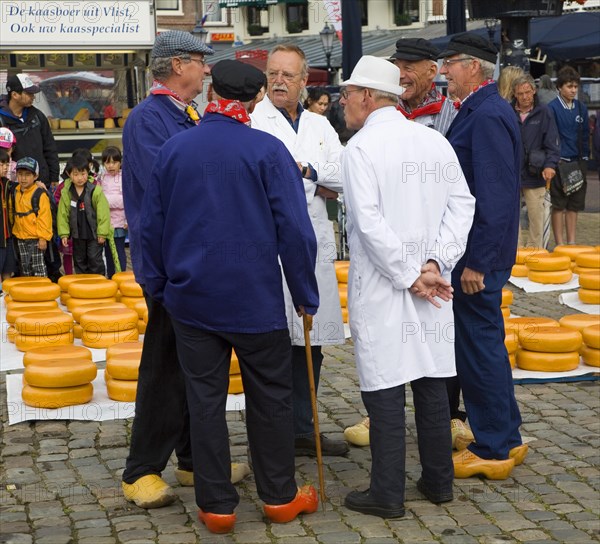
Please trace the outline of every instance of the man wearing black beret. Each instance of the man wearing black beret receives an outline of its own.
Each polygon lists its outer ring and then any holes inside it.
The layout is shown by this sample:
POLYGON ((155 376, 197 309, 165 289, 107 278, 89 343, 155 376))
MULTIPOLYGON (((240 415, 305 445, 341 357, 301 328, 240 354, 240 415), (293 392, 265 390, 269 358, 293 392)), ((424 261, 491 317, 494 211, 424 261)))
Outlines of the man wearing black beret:
POLYGON ((281 271, 282 267, 298 314, 315 315, 320 301, 315 274, 316 241, 306 206, 300 172, 292 156, 277 138, 249 127, 250 114, 265 77, 256 68, 238 61, 224 60, 214 65, 211 72, 216 99, 207 106, 201 124, 171 138, 159 151, 143 202, 142 249, 147 291, 166 308, 173 321, 179 360, 185 379, 190 418, 195 491, 200 519, 212 533, 227 533, 234 529, 239 495, 230 480, 230 447, 225 413, 232 347, 239 360, 245 392, 248 436, 258 494, 264 504, 264 514, 274 523, 284 523, 317 510, 318 500, 314 486, 297 487, 295 480, 291 345, 285 313, 281 271))
POLYGON ((455 478, 466 478, 479 473, 490 479, 507 479, 514 466, 522 463, 527 454, 527 445, 523 445, 519 430, 521 418, 515 397, 511 370, 504 344, 504 321, 500 310, 502 288, 510 276, 516 253, 520 204, 520 155, 522 147, 519 127, 512 108, 499 94, 493 76, 497 54, 495 46, 483 38, 472 33, 462 33, 451 40, 446 51, 439 54, 443 61, 440 72, 448 79, 448 92, 458 99, 459 111, 446 135, 455 150, 471 191, 476 200, 475 218, 469 236, 465 254, 453 271, 456 367, 469 420, 475 439, 467 449, 454 453, 455 478))

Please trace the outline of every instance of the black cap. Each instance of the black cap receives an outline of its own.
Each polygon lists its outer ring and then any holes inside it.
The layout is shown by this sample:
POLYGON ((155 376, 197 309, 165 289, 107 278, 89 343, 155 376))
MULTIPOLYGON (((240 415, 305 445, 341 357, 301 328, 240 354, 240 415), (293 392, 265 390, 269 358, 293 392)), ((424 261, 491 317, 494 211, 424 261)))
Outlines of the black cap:
POLYGON ((446 50, 439 54, 438 58, 442 58, 460 54, 465 54, 480 59, 495 63, 497 59, 498 51, 494 44, 482 37, 474 33, 468 32, 459 34, 451 39, 446 50))
POLYGON ((396 52, 390 56, 390 60, 400 59, 401 60, 415 61, 428 59, 436 61, 441 51, 428 40, 420 38, 408 38, 397 40, 396 45, 396 52))
POLYGON ((8 96, 11 92, 15 92, 19 93, 26 92, 31 94, 35 94, 40 92, 40 87, 34 84, 30 77, 25 74, 18 74, 7 77, 6 88, 8 96))
POLYGON ((258 68, 236 60, 225 59, 218 62, 211 68, 213 90, 220 96, 225 99, 245 101, 249 101, 255 98, 262 86, 266 84, 266 77, 258 68))

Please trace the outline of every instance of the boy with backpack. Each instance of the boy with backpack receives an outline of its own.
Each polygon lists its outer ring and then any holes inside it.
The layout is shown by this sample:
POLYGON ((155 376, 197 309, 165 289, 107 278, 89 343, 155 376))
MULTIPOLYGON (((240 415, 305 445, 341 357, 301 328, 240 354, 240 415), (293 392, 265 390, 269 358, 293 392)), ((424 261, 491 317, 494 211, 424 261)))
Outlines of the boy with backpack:
POLYGON ((101 188, 93 184, 93 179, 90 174, 90 167, 87 158, 82 155, 74 155, 71 160, 71 166, 70 177, 66 179, 59 203, 57 214, 58 234, 62 240, 63 247, 67 247, 69 236, 73 241, 73 258, 75 273, 90 273, 105 274, 105 267, 102 252, 107 239, 112 236, 109 205, 107 200, 101 188))
POLYGON ((39 175, 39 166, 36 160, 30 157, 24 157, 17 162, 16 171, 18 186, 13 193, 12 214, 12 230, 19 260, 21 276, 47 276, 47 271, 44 259, 44 253, 53 235, 53 223, 50 197, 45 189, 37 187, 35 183, 39 175))

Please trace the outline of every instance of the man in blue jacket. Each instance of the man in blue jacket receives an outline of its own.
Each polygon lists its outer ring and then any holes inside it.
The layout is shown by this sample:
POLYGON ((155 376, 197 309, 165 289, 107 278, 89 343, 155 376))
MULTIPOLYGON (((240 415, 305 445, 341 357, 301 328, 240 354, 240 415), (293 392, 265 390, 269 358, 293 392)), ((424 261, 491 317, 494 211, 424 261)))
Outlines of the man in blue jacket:
POLYGON ((497 49, 485 39, 471 33, 462 33, 453 38, 440 57, 444 59, 440 72, 447 78, 449 94, 457 98, 458 112, 446 135, 455 150, 476 203, 474 222, 469 235, 465 254, 453 271, 456 364, 468 418, 476 440, 464 450, 456 452, 453 457, 456 478, 465 478, 479 473, 491 479, 507 479, 514 466, 522 462, 527 452, 527 446, 522 444, 519 429, 521 418, 515 397, 510 365, 504 343, 504 324, 500 309, 502 288, 508 279, 515 260, 518 231, 520 192, 521 139, 516 117, 510 105, 500 97, 492 77, 497 56, 497 49))
POLYGON ((145 213, 142 219, 142 250, 146 287, 152 298, 164 306, 172 318, 180 364, 184 374, 190 414, 195 489, 200 519, 212 533, 233 531, 239 495, 230 481, 229 439, 225 412, 232 347, 238 356, 246 398, 248 436, 259 498, 265 502, 264 513, 273 522, 289 522, 299 514, 315 512, 318 503, 315 489, 308 485, 299 490, 295 482, 294 435, 292 403, 292 352, 285 311, 280 262, 298 315, 314 315, 320 303, 315 272, 316 240, 307 210, 300 170, 283 143, 269 134, 249 128, 251 111, 265 78, 257 68, 235 61, 223 60, 212 67, 213 87, 217 99, 210 103, 199 126, 170 138, 160 151, 143 202, 145 213))

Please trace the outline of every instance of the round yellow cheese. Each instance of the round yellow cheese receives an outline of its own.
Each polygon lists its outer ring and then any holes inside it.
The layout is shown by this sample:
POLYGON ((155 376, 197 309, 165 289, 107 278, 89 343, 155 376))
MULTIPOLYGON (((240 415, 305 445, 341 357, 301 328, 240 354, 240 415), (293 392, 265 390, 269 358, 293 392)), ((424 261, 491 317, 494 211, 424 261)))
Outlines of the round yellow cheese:
POLYGON ((135 280, 135 277, 133 271, 129 270, 125 271, 118 272, 114 274, 113 275, 111 279, 116 282, 120 285, 121 282, 131 280, 135 280))
POLYGON ((600 304, 600 290, 595 290, 589 289, 579 288, 578 293, 579 299, 583 302, 587 304, 600 304))
POLYGON ((118 288, 118 283, 105 278, 101 280, 91 279, 85 279, 73 282, 68 287, 68 291, 69 295, 75 298, 88 299, 96 299, 112 297, 116 295, 118 288))
POLYGON ((502 307, 506 307, 512 304, 514 299, 514 296, 512 291, 508 289, 504 288, 502 290, 502 300, 501 305, 502 307))
POLYGON ((534 330, 541 327, 553 326, 558 327, 559 323, 553 319, 545 317, 518 317, 514 318, 511 318, 505 321, 505 329, 507 336, 509 331, 517 331, 518 335, 522 330, 534 330))
POLYGON ((141 354, 134 352, 128 352, 117 355, 112 355, 111 358, 107 361, 106 370, 111 377, 118 380, 137 380, 138 376, 141 354))
POLYGON ((123 295, 121 295, 120 302, 121 303, 128 307, 128 308, 135 309, 136 304, 137 304, 142 301, 145 301, 144 297, 131 297, 123 295))
POLYGON ((137 328, 139 318, 137 314, 133 309, 126 308, 101 308, 90 310, 81 314, 80 319, 80 323, 84 330, 89 332, 98 331, 116 331, 137 328))
POLYGON ((529 281, 530 280, 537 283, 546 284, 562 284, 567 283, 573 278, 573 272, 569 269, 565 270, 553 271, 544 271, 530 270, 528 274, 529 281))
POLYGON ((141 356, 142 351, 143 347, 143 342, 126 342, 122 343, 114 344, 107 348, 106 353, 106 361, 110 360, 113 356, 118 355, 125 353, 137 353, 141 356))
POLYGON ((347 303, 348 295, 347 285, 343 284, 339 284, 338 289, 341 307, 347 307, 347 303))
POLYGON ((37 312, 27 313, 18 317, 15 321, 15 328, 20 334, 25 335, 44 336, 62 334, 71 331, 73 327, 73 320, 71 315, 63 312, 59 313, 55 311, 37 312))
POLYGON ((147 305, 145 299, 138 301, 134 306, 135 311, 139 314, 138 315, 139 319, 143 319, 145 313, 146 313, 147 309, 147 305))
POLYGON ((118 380, 114 379, 107 374, 105 374, 106 385, 109 398, 116 401, 125 402, 135 402, 137 387, 137 381, 118 380))
POLYGON ((10 325, 7 329, 7 338, 10 343, 15 343, 17 332, 14 326, 10 325))
POLYGON ((584 252, 589 252, 594 250, 593 246, 585 245, 577 245, 559 245, 554 248, 553 253, 564 256, 567 256, 570 260, 575 261, 578 254, 584 252))
POLYGON ((37 387, 29 385, 24 386, 22 392, 22 397, 25 404, 32 407, 54 409, 72 405, 84 404, 90 402, 93 396, 93 387, 91 383, 70 387, 55 388, 37 387))
POLYGON ((102 303, 93 302, 90 298, 90 303, 81 305, 80 305, 73 309, 72 314, 74 321, 79 323, 82 315, 87 312, 92 310, 101 309, 111 309, 126 308, 126 306, 120 303, 116 302, 100 302, 102 303))
POLYGON ((349 323, 349 313, 347 308, 341 308, 342 312, 342 318, 344 323, 349 323))
POLYGON ((28 302, 55 301, 60 295, 60 288, 57 284, 40 282, 25 282, 21 283, 18 283, 11 287, 10 292, 11 300, 19 302, 28 302))
POLYGON ((14 277, 2 280, 2 292, 9 293, 11 287, 19 283, 41 282, 46 284, 51 283, 50 279, 46 277, 28 276, 21 276, 17 277, 14 277))
POLYGON ((349 283, 348 282, 349 272, 349 265, 347 266, 341 266, 336 268, 336 276, 338 283, 345 284, 349 283))
POLYGON ((511 275, 515 277, 527 277, 529 270, 525 264, 514 264, 511 270, 511 275))
POLYGON ((600 349, 600 324, 597 324, 586 327, 582 330, 582 334, 584 343, 589 347, 596 349, 600 349))
POLYGON ((600 324, 600 315, 584 314, 571 314, 562 317, 559 321, 560 326, 570 328, 581 332, 585 328, 592 325, 600 324))
POLYGON ((579 275, 579 283, 580 287, 588 289, 596 290, 600 290, 600 271, 594 273, 586 272, 579 275))
POLYGON ((596 367, 600 367, 600 350, 592 347, 586 346, 581 347, 581 355, 585 364, 596 367))
POLYGON ((57 308, 51 309, 44 308, 40 308, 36 306, 26 306, 19 308, 12 308, 8 310, 6 314, 6 321, 10 324, 14 324, 17 318, 28 313, 51 312, 62 314, 65 312, 57 308))
POLYGON ((568 256, 551 254, 538 254, 528 258, 525 264, 530 271, 553 271, 570 270, 571 261, 568 256))
POLYGON ((74 310, 80 306, 85 305, 92 303, 116 303, 116 297, 112 296, 114 297, 110 297, 95 299, 83 299, 72 297, 68 300, 66 305, 68 310, 71 314, 74 310))
POLYGON ((509 307, 501 307, 501 312, 503 316, 504 319, 506 319, 510 317, 510 314, 511 312, 509 307))
POLYGON ((516 367, 516 353, 509 353, 508 358, 509 356, 509 361, 511 369, 517 368, 516 367))
POLYGON ((142 319, 138 320, 138 332, 141 334, 145 334, 147 326, 146 322, 142 319))
POLYGON ((23 355, 23 364, 26 368, 30 363, 37 363, 52 360, 76 360, 87 359, 92 360, 92 353, 86 348, 81 346, 69 345, 60 345, 58 346, 53 346, 41 347, 29 350, 23 355))
POLYGON ((147 309, 144 313, 143 318, 142 318, 145 323, 148 324, 148 318, 149 314, 147 309))
POLYGON ((97 367, 89 358, 82 359, 52 360, 29 364, 25 369, 24 378, 29 385, 39 387, 58 388, 82 385, 92 382, 96 378, 97 372, 97 367))
POLYGON ((518 247, 515 260, 515 264, 526 264, 526 259, 537 254, 548 254, 548 252, 545 248, 535 247, 518 247))
POLYGON ((79 323, 75 323, 73 329, 74 338, 78 339, 82 339, 83 329, 79 323))
POLYGON ((580 359, 579 352, 554 353, 536 352, 518 348, 516 355, 517 366, 524 370, 548 372, 559 372, 573 370, 579 366, 580 359))
POLYGON ((582 336, 580 332, 570 328, 550 326, 551 327, 541 327, 534 329, 522 330, 519 334, 519 343, 525 350, 548 353, 558 353, 571 352, 579 350, 582 344, 582 336))
POLYGON ((6 294, 3 298, 4 305, 7 306, 12 300, 10 296, 11 295, 6 294))
POLYGON ((592 251, 590 252, 583 252, 578 254, 575 259, 576 263, 579 267, 584 267, 591 268, 600 269, 600 252, 596 251, 592 251))
POLYGON ((119 285, 119 290, 122 296, 133 297, 143 297, 143 292, 141 286, 134 280, 124 280, 119 285))
POLYGON ((70 284, 76 281, 80 281, 85 279, 89 279, 102 280, 107 278, 99 274, 71 274, 69 275, 64 275, 58 279, 58 284, 62 292, 68 292, 68 288, 70 284))
POLYGON ((36 307, 40 311, 48 309, 58 309, 58 304, 56 300, 51 301, 29 302, 23 302, 11 301, 7 306, 7 311, 19 309, 24 308, 36 307))
POLYGON ((230 373, 229 380, 228 394, 236 394, 243 393, 243 386, 241 374, 230 375, 230 373))
POLYGON ((65 292, 61 291, 60 297, 60 301, 65 307, 67 304, 67 302, 71 297, 72 296, 67 293, 69 292, 65 292))
POLYGON ((584 267, 576 265, 573 270, 573 272, 579 275, 587 274, 592 273, 597 273, 600 269, 594 268, 584 267))
POLYGON ((504 343, 508 354, 510 354, 515 353, 519 345, 518 338, 518 336, 517 335, 510 334, 505 337, 504 343))
POLYGON ((229 374, 231 375, 240 374, 241 372, 239 362, 237 355, 234 350, 232 350, 232 354, 231 356, 229 374))
POLYGON ((73 344, 73 335, 71 331, 65 333, 53 335, 35 336, 17 334, 15 341, 15 345, 19 351, 25 352, 35 348, 73 344))
POLYGON ((137 323, 135 328, 116 331, 106 331, 90 330, 83 326, 82 337, 82 344, 88 347, 98 349, 104 349, 114 344, 126 342, 135 341, 139 338, 137 323))

